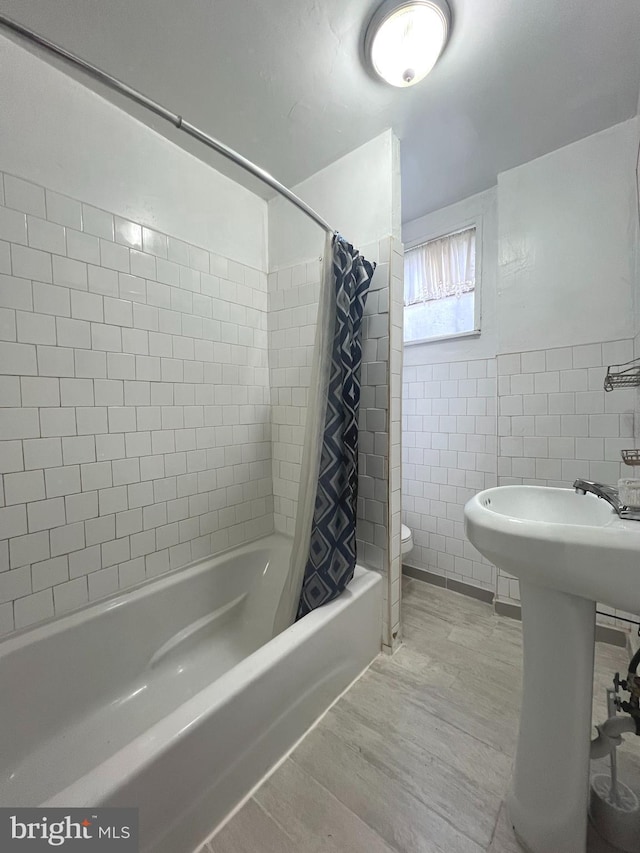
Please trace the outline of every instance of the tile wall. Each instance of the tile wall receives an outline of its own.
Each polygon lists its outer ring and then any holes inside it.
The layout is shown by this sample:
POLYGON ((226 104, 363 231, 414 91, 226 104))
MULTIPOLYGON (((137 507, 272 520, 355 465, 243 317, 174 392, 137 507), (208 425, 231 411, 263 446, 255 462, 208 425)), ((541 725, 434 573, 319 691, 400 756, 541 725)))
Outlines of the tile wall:
POLYGON ((364 248, 363 253, 368 259, 377 263, 366 302, 363 321, 361 395, 360 418, 357 541, 359 563, 383 572, 386 581, 383 588, 383 648, 389 652, 393 647, 391 611, 393 577, 390 572, 390 504, 389 500, 390 418, 390 384, 389 380, 390 332, 390 307, 391 241, 387 237, 378 243, 364 248))
POLYGON ((307 263, 295 265, 270 274, 268 280, 268 299, 269 367, 272 407, 272 427, 274 519, 276 529, 293 537, 304 439, 305 421, 313 353, 321 271, 321 259, 317 258, 307 263))
POLYGON ((463 508, 467 500, 477 491, 497 485, 497 388, 495 359, 472 360, 404 368, 403 431, 403 480, 402 497, 404 522, 413 530, 414 549, 407 559, 408 564, 460 581, 491 590, 495 589, 495 570, 470 544, 464 535, 463 508))
POLYGON ((273 518, 266 275, 248 267, 6 174, 0 179, 0 633, 4 634, 93 601, 195 559, 271 531, 273 518))
POLYGON ((378 245, 366 247, 362 252, 368 259, 377 263, 366 302, 363 321, 362 350, 361 399, 360 412, 358 508, 358 558, 367 566, 386 571, 388 563, 388 485, 389 415, 388 408, 389 386, 388 372, 389 366, 389 240, 385 239, 378 245))
MULTIPOLYGON (((634 445, 635 389, 620 389, 607 393, 602 389, 607 365, 625 362, 633 358, 633 340, 616 341, 498 356, 499 435, 498 480, 500 485, 527 483, 537 485, 568 487, 579 477, 615 485, 620 477, 629 476, 630 469, 620 461, 620 450, 634 445)), ((497 590, 500 599, 519 600, 518 581, 500 572, 497 590)), ((602 624, 612 623, 616 611, 600 605, 599 610, 610 615, 597 617, 602 624)))
POLYGON ((494 569, 464 537, 463 510, 466 500, 478 491, 491 486, 523 483, 567 487, 577 476, 612 483, 629 474, 620 461, 619 451, 633 444, 636 389, 604 392, 603 383, 607 364, 623 362, 633 357, 632 339, 503 355, 493 358, 404 368, 403 459, 403 518, 412 529, 416 545, 406 563, 456 580, 496 592, 501 599, 519 601, 518 581, 494 569))

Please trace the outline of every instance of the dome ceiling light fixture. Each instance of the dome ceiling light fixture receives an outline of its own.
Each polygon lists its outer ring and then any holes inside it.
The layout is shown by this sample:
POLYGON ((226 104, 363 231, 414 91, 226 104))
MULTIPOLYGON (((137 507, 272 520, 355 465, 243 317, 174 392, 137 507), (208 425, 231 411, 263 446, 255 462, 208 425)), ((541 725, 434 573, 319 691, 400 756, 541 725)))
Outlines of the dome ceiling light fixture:
POLYGON ((427 76, 437 61, 448 39, 451 25, 451 13, 446 0, 385 0, 375 12, 368 26, 365 37, 365 53, 367 60, 375 74, 393 86, 404 88, 415 85, 427 76))

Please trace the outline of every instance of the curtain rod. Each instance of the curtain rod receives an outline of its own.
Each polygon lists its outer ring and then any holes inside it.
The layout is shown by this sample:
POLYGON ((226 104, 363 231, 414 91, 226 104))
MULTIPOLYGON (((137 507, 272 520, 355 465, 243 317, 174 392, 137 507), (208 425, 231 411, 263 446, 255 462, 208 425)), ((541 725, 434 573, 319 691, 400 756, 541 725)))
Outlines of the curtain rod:
POLYGON ((211 136, 132 87, 62 47, 6 16, 0 13, 0 24, 15 33, 53 53, 97 79, 112 89, 119 92, 172 124, 177 128, 227 158, 283 196, 331 235, 335 230, 310 206, 270 174, 222 142, 211 136))

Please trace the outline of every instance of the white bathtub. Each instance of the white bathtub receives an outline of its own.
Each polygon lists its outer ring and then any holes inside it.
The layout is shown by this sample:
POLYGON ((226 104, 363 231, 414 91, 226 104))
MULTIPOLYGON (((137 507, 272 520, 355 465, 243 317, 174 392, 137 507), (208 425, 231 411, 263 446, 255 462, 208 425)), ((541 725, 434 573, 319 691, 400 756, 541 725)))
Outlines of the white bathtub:
POLYGON ((136 806, 140 808, 141 852, 188 853, 196 848, 381 649, 381 577, 358 566, 353 582, 339 599, 314 612, 272 640, 271 627, 288 560, 289 539, 273 535, 219 557, 200 562, 111 599, 3 641, 0 646, 0 806, 136 806))

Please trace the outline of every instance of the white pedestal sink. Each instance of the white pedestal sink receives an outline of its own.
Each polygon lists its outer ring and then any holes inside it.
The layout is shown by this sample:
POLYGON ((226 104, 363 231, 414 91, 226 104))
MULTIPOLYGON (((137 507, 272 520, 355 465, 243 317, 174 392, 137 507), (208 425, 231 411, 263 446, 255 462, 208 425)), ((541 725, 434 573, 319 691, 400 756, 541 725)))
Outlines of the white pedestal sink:
POLYGON ((507 486, 484 490, 469 501, 465 508, 465 530, 470 541, 491 563, 520 579, 523 627, 524 692, 512 789, 508 801, 510 817, 520 841, 533 853, 585 853, 586 848, 595 621, 595 601, 640 614, 640 522, 620 520, 608 503, 590 494, 578 495, 573 490, 528 486, 507 486))

